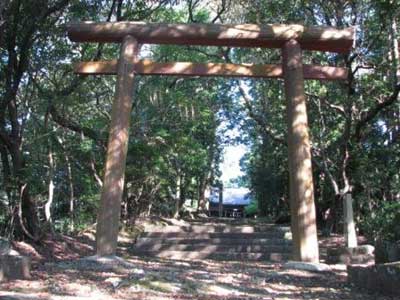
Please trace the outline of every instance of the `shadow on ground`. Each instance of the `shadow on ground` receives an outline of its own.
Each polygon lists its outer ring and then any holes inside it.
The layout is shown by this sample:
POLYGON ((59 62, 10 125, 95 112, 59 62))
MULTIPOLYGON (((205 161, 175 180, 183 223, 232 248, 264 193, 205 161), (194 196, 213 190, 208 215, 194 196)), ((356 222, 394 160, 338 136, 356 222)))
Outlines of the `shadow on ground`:
MULTIPOLYGON (((193 261, 178 261, 165 259, 131 256, 126 250, 126 240, 119 254, 135 267, 128 267, 116 264, 100 264, 77 259, 80 256, 89 254, 93 248, 93 240, 88 237, 75 238, 62 236, 55 241, 44 244, 45 250, 38 247, 30 250, 34 262, 31 280, 21 280, 0 283, 0 298, 12 300, 19 299, 25 300, 50 299, 202 299, 277 299, 361 299, 366 300, 379 299, 386 300, 394 298, 371 294, 355 289, 346 283, 347 276, 344 268, 336 267, 332 272, 314 273, 305 271, 283 270, 279 263, 213 261, 209 260, 193 261)), ((26 247, 25 254, 29 254, 28 245, 22 245, 26 247)))

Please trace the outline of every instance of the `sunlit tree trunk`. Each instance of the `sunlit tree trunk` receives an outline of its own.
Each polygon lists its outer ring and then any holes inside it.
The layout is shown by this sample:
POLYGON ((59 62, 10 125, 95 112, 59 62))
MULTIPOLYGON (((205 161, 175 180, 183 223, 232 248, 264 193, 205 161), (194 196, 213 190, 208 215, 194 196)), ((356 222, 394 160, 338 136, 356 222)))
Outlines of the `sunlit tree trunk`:
POLYGON ((2 171, 3 187, 7 195, 8 199, 12 200, 11 199, 11 186, 10 188, 11 180, 11 172, 8 155, 6 147, 2 145, 0 145, 0 152, 2 171))
POLYGON ((179 170, 176 184, 175 202, 175 211, 173 216, 174 218, 178 218, 180 210, 181 205, 180 205, 182 189, 182 177, 179 170))
POLYGON ((67 167, 67 173, 69 185, 69 210, 70 222, 69 229, 71 232, 74 231, 75 227, 75 220, 74 213, 75 215, 74 208, 75 210, 74 197, 74 187, 72 173, 72 169, 70 160, 68 154, 65 154, 65 156, 67 167))
POLYGON ((54 179, 53 181, 54 173, 54 159, 51 142, 49 142, 48 159, 48 198, 45 204, 44 209, 45 215, 45 219, 50 228, 52 227, 52 221, 51 210, 54 199, 54 179))
POLYGON ((206 201, 205 192, 207 187, 206 183, 206 179, 203 177, 201 177, 197 180, 199 181, 198 184, 198 204, 197 211, 205 211, 206 209, 206 201))
POLYGON ((393 86, 396 86, 399 80, 400 73, 399 66, 399 43, 398 38, 399 38, 396 19, 397 18, 393 17, 392 18, 390 29, 390 34, 389 36, 391 45, 390 56, 391 61, 392 65, 391 75, 393 84, 393 86))

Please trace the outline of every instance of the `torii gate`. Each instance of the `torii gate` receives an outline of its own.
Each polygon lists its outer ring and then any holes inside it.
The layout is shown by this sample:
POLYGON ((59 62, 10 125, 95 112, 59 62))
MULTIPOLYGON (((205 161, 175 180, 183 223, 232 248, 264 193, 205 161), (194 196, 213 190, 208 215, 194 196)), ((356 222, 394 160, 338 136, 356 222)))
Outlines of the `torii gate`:
POLYGON ((112 109, 110 129, 104 179, 101 197, 101 205, 98 213, 96 237, 97 256, 115 255, 117 244, 121 201, 123 190, 134 79, 134 74, 151 75, 217 76, 284 78, 287 110, 290 183, 291 228, 293 236, 293 259, 306 262, 318 262, 319 258, 310 147, 306 106, 304 91, 304 79, 333 80, 346 80, 348 71, 344 68, 302 65, 302 50, 309 50, 348 53, 353 45, 354 35, 353 28, 339 29, 328 27, 305 27, 301 25, 261 25, 243 24, 239 25, 211 24, 151 24, 135 22, 85 22, 67 24, 68 37, 73 41, 80 42, 121 43, 119 61, 83 62, 76 65, 75 72, 79 74, 117 74, 116 94, 112 109), (159 63, 138 60, 138 43, 243 47, 282 48, 283 65, 243 65, 210 63, 206 64, 198 64, 187 62, 159 63))

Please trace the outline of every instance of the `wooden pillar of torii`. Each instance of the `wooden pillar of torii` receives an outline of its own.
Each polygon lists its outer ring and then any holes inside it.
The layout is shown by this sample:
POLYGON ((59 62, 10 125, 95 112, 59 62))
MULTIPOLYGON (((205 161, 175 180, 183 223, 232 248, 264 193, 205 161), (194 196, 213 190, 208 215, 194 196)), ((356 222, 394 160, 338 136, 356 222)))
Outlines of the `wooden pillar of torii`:
POLYGON ((119 61, 88 62, 80 63, 75 66, 75 72, 79 74, 117 74, 116 95, 113 106, 103 187, 97 225, 96 242, 98 256, 114 255, 116 251, 121 200, 123 189, 133 82, 134 74, 151 75, 214 76, 225 76, 271 78, 284 77, 287 109, 290 186, 290 200, 293 241, 293 259, 306 262, 319 262, 310 147, 304 85, 304 79, 333 80, 344 80, 347 76, 347 70, 342 68, 302 65, 302 49, 343 53, 349 52, 353 44, 354 32, 352 28, 342 29, 323 27, 306 27, 299 25, 253 25, 249 24, 233 25, 209 24, 150 24, 131 22, 99 23, 85 22, 68 24, 67 29, 70 40, 78 42, 105 42, 122 43, 119 61), (255 65, 175 63, 160 63, 137 60, 138 43, 246 47, 282 48, 283 65, 255 65))

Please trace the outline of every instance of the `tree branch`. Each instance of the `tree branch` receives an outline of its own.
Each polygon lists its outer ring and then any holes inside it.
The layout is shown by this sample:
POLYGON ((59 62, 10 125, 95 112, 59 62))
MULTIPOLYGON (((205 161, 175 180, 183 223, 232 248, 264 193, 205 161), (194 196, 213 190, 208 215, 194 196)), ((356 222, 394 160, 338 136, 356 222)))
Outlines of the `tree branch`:
POLYGON ((0 139, 4 145, 6 145, 8 149, 10 149, 12 145, 11 141, 7 133, 7 132, 4 131, 3 128, 0 128, 0 139))
POLYGON ((280 144, 286 144, 285 139, 277 135, 271 127, 265 122, 263 118, 255 113, 252 107, 251 103, 251 99, 250 95, 247 94, 241 82, 239 80, 238 85, 240 93, 244 100, 245 106, 247 110, 249 115, 259 126, 264 132, 276 142, 280 144))
POLYGON ((317 95, 309 93, 306 93, 307 96, 311 98, 315 98, 320 100, 321 102, 322 103, 332 109, 338 112, 342 115, 344 116, 346 115, 344 107, 341 105, 336 105, 329 102, 325 97, 321 97, 317 95))
POLYGON ((377 117, 377 116, 380 112, 394 103, 398 100, 399 95, 400 91, 400 84, 397 84, 394 89, 391 95, 389 96, 383 101, 377 104, 372 108, 368 111, 363 114, 361 118, 357 123, 355 129, 354 137, 356 141, 360 141, 362 137, 362 131, 365 126, 375 118, 377 117))
POLYGON ((104 146, 104 143, 96 131, 90 128, 84 127, 60 114, 52 103, 49 103, 48 109, 50 114, 51 114, 53 121, 55 122, 61 126, 77 133, 82 134, 87 137, 88 137, 97 142, 100 142, 101 145, 104 146))
POLYGON ((226 0, 221 0, 221 7, 218 6, 217 13, 217 14, 213 19, 211 22, 211 23, 215 23, 218 19, 221 20, 221 15, 225 12, 227 7, 226 0))
POLYGON ((197 20, 194 19, 194 16, 193 12, 199 1, 200 0, 191 1, 193 0, 187 0, 188 4, 188 11, 189 15, 188 18, 188 22, 195 23, 197 23, 197 20))

